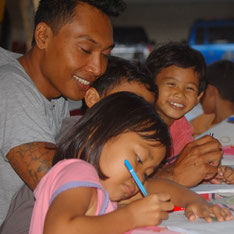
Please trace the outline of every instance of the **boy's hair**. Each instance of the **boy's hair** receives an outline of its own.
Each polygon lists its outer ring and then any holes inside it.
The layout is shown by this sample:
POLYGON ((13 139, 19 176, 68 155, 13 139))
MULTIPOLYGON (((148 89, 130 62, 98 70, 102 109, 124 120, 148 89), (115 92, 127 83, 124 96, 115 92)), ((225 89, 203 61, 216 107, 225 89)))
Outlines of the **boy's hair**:
POLYGON ((217 88, 220 94, 223 98, 224 99, 234 102, 234 63, 231 61, 225 60, 221 60, 210 64, 207 68, 207 74, 206 72, 207 83, 217 88))
POLYGON ((79 121, 74 125, 72 127, 67 136, 63 137, 59 144, 53 160, 53 165, 61 160, 71 158, 80 158, 92 164, 97 170, 100 178, 104 179, 107 178, 102 172, 99 164, 100 158, 104 145, 112 138, 127 132, 135 132, 145 139, 151 141, 153 145, 157 141, 164 145, 165 145, 168 153, 170 148, 170 136, 167 125, 163 121, 156 112, 153 105, 144 100, 145 99, 131 92, 118 92, 105 97, 91 107, 79 121))
MULTIPOLYGON (((158 95, 158 90, 151 73, 144 67, 140 64, 138 64, 122 58, 114 56, 110 56, 108 62, 108 64, 106 72, 95 81, 91 86, 96 89, 100 97, 102 96, 106 96, 106 93, 114 88, 124 81, 130 82, 134 81, 144 85, 150 92, 154 93, 155 97, 155 101, 157 99, 158 95)), ((84 113, 88 109, 83 98, 82 103, 82 113, 84 113)))
POLYGON ((206 63, 204 58, 202 54, 198 51, 192 48, 185 42, 169 42, 156 49, 151 52, 146 61, 146 65, 151 72, 154 78, 160 73, 162 69, 166 68, 173 65, 183 68, 189 68, 193 67, 195 72, 199 75, 199 90, 198 94, 205 90, 206 86, 206 80, 205 76, 206 68, 206 63))
MULTIPOLYGON (((117 16, 126 9, 126 4, 121 0, 40 0, 35 16, 34 21, 34 31, 36 27, 40 22, 44 22, 49 25, 54 33, 56 34, 59 30, 62 25, 67 23, 72 20, 74 15, 74 11, 77 5, 81 3, 86 3, 93 6, 109 16, 117 16)), ((35 43, 35 38, 33 37, 32 45, 36 44, 35 43)))

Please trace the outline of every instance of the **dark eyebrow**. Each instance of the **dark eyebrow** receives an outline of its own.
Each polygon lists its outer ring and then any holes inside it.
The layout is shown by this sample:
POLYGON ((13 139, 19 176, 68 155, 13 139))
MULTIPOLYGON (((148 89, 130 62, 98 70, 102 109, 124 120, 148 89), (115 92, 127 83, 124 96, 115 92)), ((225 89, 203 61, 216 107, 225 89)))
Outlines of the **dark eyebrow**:
MULTIPOLYGON (((168 77, 170 76, 166 77, 165 76, 164 80, 175 80, 176 82, 177 78, 175 77, 168 77)), ((191 81, 191 82, 188 83, 191 84, 192 84, 196 86, 199 86, 199 84, 194 83, 196 82, 191 81)))
MULTIPOLYGON (((80 37, 80 38, 90 41, 91 43, 98 44, 97 42, 88 36, 84 35, 80 37)), ((113 49, 115 45, 114 43, 112 44, 103 50, 113 49)))

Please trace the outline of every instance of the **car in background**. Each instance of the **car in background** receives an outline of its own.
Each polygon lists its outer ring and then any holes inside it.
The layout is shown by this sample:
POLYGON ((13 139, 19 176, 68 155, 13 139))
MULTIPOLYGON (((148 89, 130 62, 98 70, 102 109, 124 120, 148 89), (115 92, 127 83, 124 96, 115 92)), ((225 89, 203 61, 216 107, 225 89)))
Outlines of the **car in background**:
POLYGON ((144 28, 140 26, 116 26, 114 27, 113 28, 113 34, 115 45, 115 46, 112 51, 111 54, 112 55, 139 62, 144 62, 146 58, 147 58, 153 47, 155 43, 151 40, 149 39, 147 34, 144 28))
POLYGON ((191 47, 200 51, 204 56, 207 63, 208 64, 212 63, 218 60, 225 59, 229 60, 234 61, 234 20, 208 20, 210 21, 199 20, 192 25, 189 37, 189 43, 191 47))

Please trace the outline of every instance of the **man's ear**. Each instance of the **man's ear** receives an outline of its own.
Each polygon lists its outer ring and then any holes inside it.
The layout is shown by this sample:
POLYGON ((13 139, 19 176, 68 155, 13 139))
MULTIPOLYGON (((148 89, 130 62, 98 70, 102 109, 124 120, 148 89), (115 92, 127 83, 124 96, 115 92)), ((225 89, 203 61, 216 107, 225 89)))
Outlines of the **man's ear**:
POLYGON ((87 91, 85 95, 85 100, 86 104, 88 107, 89 108, 90 108, 101 99, 99 94, 95 88, 91 87, 87 90, 87 91))
POLYGON ((37 45, 40 49, 44 49, 46 46, 49 38, 53 33, 51 29, 46 23, 42 22, 40 22, 36 27, 34 34, 35 40, 37 45))

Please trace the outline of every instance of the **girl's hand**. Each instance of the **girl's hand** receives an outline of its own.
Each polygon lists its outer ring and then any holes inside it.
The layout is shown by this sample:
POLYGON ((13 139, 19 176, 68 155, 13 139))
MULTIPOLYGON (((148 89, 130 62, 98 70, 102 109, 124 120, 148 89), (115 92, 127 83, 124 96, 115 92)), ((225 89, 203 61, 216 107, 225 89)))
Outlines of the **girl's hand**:
POLYGON ((206 202, 200 203, 202 202, 190 204, 186 207, 185 212, 185 214, 189 220, 189 221, 193 221, 197 219, 199 217, 203 218, 208 222, 212 222, 213 220, 213 218, 218 218, 217 219, 219 222, 232 220, 233 218, 233 217, 229 209, 220 207, 216 205, 210 204, 206 202))
POLYGON ((134 224, 135 228, 138 227, 154 225, 159 225, 162 221, 163 220, 168 218, 168 212, 172 210, 174 208, 174 204, 170 201, 170 195, 165 193, 161 193, 159 194, 154 194, 148 195, 148 196, 135 201, 126 206, 130 213, 129 217, 132 217, 133 219, 134 224))

